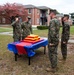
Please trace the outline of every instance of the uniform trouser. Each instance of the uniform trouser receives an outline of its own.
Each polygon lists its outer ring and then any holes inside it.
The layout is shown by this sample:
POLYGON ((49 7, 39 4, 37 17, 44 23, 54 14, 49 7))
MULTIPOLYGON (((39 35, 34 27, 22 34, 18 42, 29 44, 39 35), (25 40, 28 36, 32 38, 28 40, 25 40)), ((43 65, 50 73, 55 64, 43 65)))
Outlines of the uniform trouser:
POLYGON ((63 44, 63 40, 61 43, 61 50, 63 58, 64 59, 66 59, 67 55, 67 43, 63 44))
POLYGON ((13 37, 15 43, 16 42, 21 40, 21 36, 16 36, 18 37, 13 37))
POLYGON ((56 68, 57 66, 57 51, 58 45, 56 46, 49 46, 48 44, 48 49, 49 57, 51 65, 51 68, 56 68))

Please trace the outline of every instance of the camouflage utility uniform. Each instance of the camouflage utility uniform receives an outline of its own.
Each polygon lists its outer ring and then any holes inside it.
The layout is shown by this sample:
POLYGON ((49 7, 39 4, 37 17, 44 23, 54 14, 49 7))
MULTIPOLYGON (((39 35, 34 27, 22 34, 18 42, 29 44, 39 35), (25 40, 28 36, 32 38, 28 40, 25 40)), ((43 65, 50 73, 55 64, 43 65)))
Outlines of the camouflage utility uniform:
POLYGON ((20 41, 21 39, 21 27, 19 22, 15 21, 11 24, 13 27, 13 36, 14 42, 20 41))
POLYGON ((69 39, 70 31, 70 27, 69 22, 64 22, 62 30, 62 31, 61 44, 61 50, 63 57, 63 59, 66 59, 67 55, 67 44, 69 39), (65 42, 67 43, 62 43, 65 42))
POLYGON ((49 57, 51 65, 52 68, 56 68, 57 66, 57 51, 59 40, 59 36, 60 22, 55 18, 53 18, 50 22, 48 30, 48 38, 49 44, 48 45, 49 57), (54 45, 50 46, 50 43, 54 45))
POLYGON ((28 36, 29 34, 30 36, 30 31, 29 26, 27 22, 23 22, 21 23, 22 33, 22 40, 28 36))

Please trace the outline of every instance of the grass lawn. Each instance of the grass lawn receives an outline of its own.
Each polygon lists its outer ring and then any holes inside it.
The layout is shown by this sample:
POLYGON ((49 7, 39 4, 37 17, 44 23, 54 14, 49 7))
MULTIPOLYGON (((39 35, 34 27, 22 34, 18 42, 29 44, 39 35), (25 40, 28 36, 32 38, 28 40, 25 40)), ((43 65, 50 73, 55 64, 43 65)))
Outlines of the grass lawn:
POLYGON ((74 26, 71 26, 70 32, 72 36, 73 34, 74 36, 74 26))
MULTIPOLYGON (((35 30, 35 28, 33 28, 34 30, 33 29, 34 34, 39 34, 37 35, 44 36, 42 35, 47 36, 48 30, 47 29, 45 30, 35 30)), ((9 27, 0 27, 0 32, 7 32, 12 31, 12 27, 8 26, 9 27)), ((70 27, 70 34, 73 35, 74 35, 74 25, 70 27)), ((62 28, 61 26, 60 29, 60 33, 61 35, 62 28)))
MULTIPOLYGON (((48 35, 48 30, 47 29, 45 30, 33 30, 33 33, 38 35, 47 37, 48 35)), ((70 29, 70 35, 74 35, 74 26, 71 26, 70 29)), ((60 27, 60 34, 61 36, 62 28, 62 27, 60 27)))
MULTIPOLYGON (((35 56, 31 58, 31 63, 30 67, 28 64, 28 59, 26 55, 22 55, 22 57, 19 57, 17 61, 14 61, 14 54, 7 49, 7 44, 13 41, 13 40, 12 36, 4 35, 0 35, 0 75, 74 75, 74 44, 68 44, 68 57, 66 63, 63 64, 62 62, 58 62, 58 66, 59 70, 54 74, 53 74, 50 72, 46 72, 46 68, 50 66, 50 64, 48 54, 48 50, 47 48, 46 53, 44 56, 43 49, 44 48, 40 48, 36 51, 36 55, 35 56)), ((34 33, 39 35, 42 36, 47 36, 47 30, 34 30, 34 33)), ((62 58, 60 48, 60 44, 59 46, 58 55, 58 59, 61 59, 62 58)))
POLYGON ((0 27, 0 32, 7 32, 12 31, 12 28, 2 27, 0 27))

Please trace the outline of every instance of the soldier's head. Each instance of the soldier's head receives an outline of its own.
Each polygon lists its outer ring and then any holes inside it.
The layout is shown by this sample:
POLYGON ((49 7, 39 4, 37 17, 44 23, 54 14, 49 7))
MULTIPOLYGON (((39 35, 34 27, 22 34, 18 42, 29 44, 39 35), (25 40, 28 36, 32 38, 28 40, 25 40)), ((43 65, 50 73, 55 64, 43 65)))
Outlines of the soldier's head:
POLYGON ((56 15, 56 10, 50 10, 50 13, 49 14, 51 19, 55 17, 56 15))
POLYGON ((17 21, 19 21, 19 17, 17 16, 15 16, 15 21, 19 22, 17 21))
POLYGON ((64 19, 63 20, 65 21, 69 19, 69 15, 65 14, 64 15, 64 19))

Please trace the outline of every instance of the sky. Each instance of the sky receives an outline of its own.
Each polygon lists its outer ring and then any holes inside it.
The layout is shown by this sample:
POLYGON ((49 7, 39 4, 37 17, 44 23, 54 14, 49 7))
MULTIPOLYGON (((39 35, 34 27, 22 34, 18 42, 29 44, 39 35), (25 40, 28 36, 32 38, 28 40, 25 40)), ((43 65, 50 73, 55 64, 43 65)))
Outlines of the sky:
POLYGON ((50 8, 55 9, 59 12, 65 14, 73 13, 74 11, 74 0, 1 0, 0 3, 0 5, 7 3, 19 3, 24 5, 31 4, 37 6, 46 6, 50 8))

